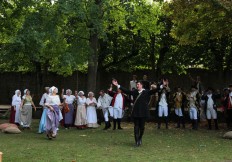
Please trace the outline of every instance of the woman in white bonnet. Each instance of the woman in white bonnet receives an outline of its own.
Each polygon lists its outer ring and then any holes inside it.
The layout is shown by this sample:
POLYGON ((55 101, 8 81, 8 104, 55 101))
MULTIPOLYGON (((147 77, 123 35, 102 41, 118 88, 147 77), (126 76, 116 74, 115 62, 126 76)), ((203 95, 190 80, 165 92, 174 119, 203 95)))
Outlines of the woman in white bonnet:
POLYGON ((88 97, 86 101, 87 109, 87 126, 90 128, 96 128, 98 127, 97 120, 97 115, 96 111, 97 101, 95 97, 94 98, 94 94, 93 92, 89 92, 88 95, 88 97))
POLYGON ((68 128, 73 125, 74 119, 73 120, 74 116, 74 106, 73 104, 76 99, 76 98, 73 94, 72 96, 72 91, 69 89, 66 90, 66 95, 64 95, 64 89, 62 89, 61 97, 64 99, 65 104, 67 104, 69 109, 69 110, 70 111, 66 112, 63 111, 64 122, 64 126, 66 129, 70 129, 68 128))
POLYGON ((49 109, 45 106, 46 100, 49 94, 49 91, 50 87, 45 87, 45 93, 43 94, 39 104, 41 107, 42 105, 43 111, 40 122, 39 127, 38 133, 42 133, 46 131, 46 123, 47 109, 49 109))
POLYGON ((79 91, 78 96, 76 96, 77 98, 77 105, 78 103, 77 109, 75 121, 75 126, 77 126, 77 128, 82 129, 86 128, 87 123, 86 116, 86 96, 85 98, 84 93, 83 91, 79 91))
POLYGON ((10 119, 10 123, 14 123, 18 125, 19 125, 20 121, 19 119, 20 115, 19 117, 20 112, 21 98, 21 92, 20 90, 16 90, 15 93, 15 94, 12 98, 12 109, 10 119))
POLYGON ((58 90, 57 88, 53 86, 49 89, 49 93, 50 93, 46 100, 45 106, 49 109, 47 110, 46 127, 46 131, 48 139, 51 139, 56 137, 58 128, 59 127, 60 115, 60 110, 59 106, 61 106, 60 98, 58 94, 57 96, 58 90))
POLYGON ((22 100, 20 108, 20 125, 24 128, 30 129, 30 127, 32 120, 32 105, 34 109, 36 112, 36 108, 34 104, 34 103, 30 94, 30 91, 27 89, 25 89, 24 92, 24 97, 23 95, 22 100))

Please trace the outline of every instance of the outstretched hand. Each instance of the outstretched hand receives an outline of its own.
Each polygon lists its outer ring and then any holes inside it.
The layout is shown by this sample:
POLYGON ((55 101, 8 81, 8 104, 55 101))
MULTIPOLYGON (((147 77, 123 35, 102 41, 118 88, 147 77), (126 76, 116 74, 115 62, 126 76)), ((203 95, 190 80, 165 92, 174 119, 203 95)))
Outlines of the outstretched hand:
POLYGON ((113 85, 118 86, 118 83, 116 79, 113 79, 112 82, 113 85))

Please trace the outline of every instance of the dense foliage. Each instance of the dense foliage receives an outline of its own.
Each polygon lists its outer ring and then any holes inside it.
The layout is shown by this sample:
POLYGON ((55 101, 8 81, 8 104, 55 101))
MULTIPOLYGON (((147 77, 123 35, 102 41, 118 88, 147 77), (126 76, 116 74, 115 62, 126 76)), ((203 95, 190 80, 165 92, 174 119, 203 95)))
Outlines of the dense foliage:
POLYGON ((180 73, 184 73, 186 69, 193 67, 202 68, 213 70, 231 70, 232 52, 232 34, 231 30, 232 26, 232 2, 228 0, 175 0, 167 2, 160 0, 81 0, 71 0, 67 1, 61 0, 2 0, 0 3, 0 70, 3 72, 7 71, 24 72, 37 72, 39 77, 48 72, 54 72, 61 75, 67 76, 78 70, 88 73, 88 87, 94 91, 96 82, 97 72, 114 70, 131 71, 139 69, 148 69, 153 70, 156 75, 175 72, 180 73))

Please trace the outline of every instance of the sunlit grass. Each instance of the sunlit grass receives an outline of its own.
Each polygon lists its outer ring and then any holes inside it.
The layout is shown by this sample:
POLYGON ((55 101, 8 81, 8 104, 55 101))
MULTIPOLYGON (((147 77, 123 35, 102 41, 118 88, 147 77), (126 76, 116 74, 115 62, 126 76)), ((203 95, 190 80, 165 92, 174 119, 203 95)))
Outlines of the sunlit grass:
POLYGON ((94 161, 101 162, 142 161, 150 162, 157 161, 206 161, 228 161, 232 160, 232 156, 231 152, 232 148, 232 141, 221 138, 225 131, 222 130, 218 131, 201 129, 198 131, 193 131, 188 128, 184 130, 182 129, 175 129, 173 124, 169 130, 163 129, 157 130, 154 123, 147 123, 143 141, 143 145, 139 148, 134 148, 133 124, 129 123, 122 123, 124 130, 114 130, 102 131, 103 126, 97 129, 78 130, 72 127, 70 130, 60 129, 57 138, 53 140, 47 140, 45 134, 36 134, 37 130, 38 120, 34 120, 33 126, 32 130, 26 130, 21 134, 16 134, 18 135, 0 133, 0 149, 3 153, 3 162, 68 162, 77 161, 90 162, 94 161))

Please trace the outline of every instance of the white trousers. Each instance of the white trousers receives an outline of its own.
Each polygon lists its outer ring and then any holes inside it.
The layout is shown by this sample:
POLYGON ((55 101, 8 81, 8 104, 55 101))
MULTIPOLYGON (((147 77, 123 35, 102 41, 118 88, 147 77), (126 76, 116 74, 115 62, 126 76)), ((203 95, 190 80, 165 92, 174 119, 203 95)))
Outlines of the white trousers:
POLYGON ((123 112, 122 108, 113 108, 113 118, 116 119, 121 119, 123 116, 123 112))
POLYGON ((180 117, 184 116, 183 115, 182 110, 181 108, 176 108, 175 110, 175 114, 180 117))
POLYGON ((215 109, 213 108, 207 108, 206 113, 207 119, 217 119, 217 113, 215 109))
POLYGON ((109 106, 111 107, 103 108, 102 109, 103 115, 106 122, 110 121, 109 120, 109 114, 112 118, 113 116, 113 107, 109 106))
POLYGON ((191 107, 189 111, 190 119, 192 120, 196 120, 197 118, 197 109, 193 107, 191 107))
POLYGON ((159 117, 164 117, 162 116, 167 117, 168 115, 168 106, 163 106, 159 105, 158 114, 159 117))

